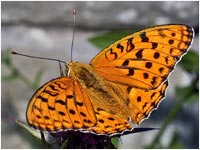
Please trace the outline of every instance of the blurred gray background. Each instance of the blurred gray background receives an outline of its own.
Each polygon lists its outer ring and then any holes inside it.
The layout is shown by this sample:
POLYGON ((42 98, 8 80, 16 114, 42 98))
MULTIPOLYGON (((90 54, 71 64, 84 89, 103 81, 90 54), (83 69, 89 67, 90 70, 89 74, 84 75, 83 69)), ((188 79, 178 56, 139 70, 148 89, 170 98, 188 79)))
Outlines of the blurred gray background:
MULTIPOLYGON (((189 25, 197 29, 199 28, 199 2, 185 1, 171 2, 167 1, 159 2, 156 1, 152 2, 130 2, 132 1, 124 2, 94 2, 92 1, 72 2, 7 2, 1 2, 1 48, 2 54, 7 49, 12 49, 18 52, 35 56, 39 56, 57 58, 65 61, 70 60, 70 51, 73 27, 73 18, 72 13, 73 9, 77 9, 77 22, 76 33, 74 41, 73 60, 87 63, 101 50, 88 42, 88 38, 113 30, 129 29, 136 28, 145 28, 154 25, 163 24, 180 23, 189 25)), ((25 121, 25 114, 28 101, 35 92, 29 88, 20 80, 14 80, 10 81, 2 81, 1 90, 1 113, 2 117, 1 121, 1 144, 2 148, 42 148, 30 142, 29 133, 15 124, 10 118, 18 119, 25 121)), ((162 138, 163 145, 168 144, 171 139, 172 134, 176 131, 180 132, 182 142, 185 143, 186 148, 198 148, 199 114, 199 107, 197 102, 194 105, 186 106, 168 128, 166 133, 162 138)), ((149 119, 144 121, 141 125, 143 127, 160 127, 167 114, 173 106, 173 102, 177 99, 173 99, 175 86, 179 85, 183 86, 188 85, 191 81, 191 76, 184 72, 180 67, 178 66, 170 77, 170 85, 167 91, 167 98, 162 102, 157 110, 153 112, 149 119)), ((58 63, 44 60, 38 60, 17 56, 11 56, 15 66, 33 82, 36 73, 41 69, 44 71, 42 78, 41 85, 53 78, 59 76, 59 70, 58 63)), ((122 143, 120 148, 141 148, 145 145, 151 142, 158 131, 151 131, 147 132, 135 134, 121 137, 122 143)), ((192 49, 199 51, 199 39, 198 34, 195 37, 192 49)), ((2 63, 1 68, 2 76, 9 74, 9 69, 2 63)))

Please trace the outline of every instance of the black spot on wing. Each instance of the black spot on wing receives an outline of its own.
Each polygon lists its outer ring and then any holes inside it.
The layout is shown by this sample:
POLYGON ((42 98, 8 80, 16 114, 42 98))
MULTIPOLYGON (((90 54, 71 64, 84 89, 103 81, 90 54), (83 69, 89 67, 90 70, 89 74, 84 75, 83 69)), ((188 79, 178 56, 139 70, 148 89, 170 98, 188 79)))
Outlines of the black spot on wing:
POLYGON ((66 101, 60 100, 59 99, 55 101, 55 103, 59 103, 59 104, 63 105, 67 104, 64 102, 66 101))
POLYGON ((43 97, 40 95, 36 97, 41 100, 43 102, 48 102, 48 99, 43 97))
POLYGON ((122 64, 122 66, 128 66, 129 62, 129 60, 125 60, 122 64))
POLYGON ((137 59, 141 59, 143 57, 142 52, 143 54, 143 49, 140 49, 136 54, 137 59))
POLYGON ((127 76, 131 76, 134 75, 134 68, 130 68, 128 69, 129 71, 128 73, 127 76))
POLYGON ((143 73, 144 80, 145 78, 146 80, 149 76, 148 73, 143 73))
POLYGON ((74 115, 75 114, 77 113, 73 110, 71 109, 70 108, 69 113, 74 115))
POLYGON ((158 43, 154 42, 152 42, 152 49, 156 49, 158 45, 158 43))
POLYGON ((149 42, 149 38, 146 36, 146 32, 144 32, 140 34, 141 41, 144 42, 149 42))
POLYGON ((152 66, 152 62, 146 62, 145 67, 150 69, 152 66))
POLYGON ((135 48, 135 46, 132 41, 133 39, 134 38, 129 38, 127 42, 127 47, 126 51, 129 52, 135 48))
POLYGON ((171 45, 174 43, 174 40, 171 39, 167 42, 171 45))
POLYGON ((123 52, 124 48, 120 43, 117 45, 117 49, 118 47, 121 51, 121 54, 123 52))

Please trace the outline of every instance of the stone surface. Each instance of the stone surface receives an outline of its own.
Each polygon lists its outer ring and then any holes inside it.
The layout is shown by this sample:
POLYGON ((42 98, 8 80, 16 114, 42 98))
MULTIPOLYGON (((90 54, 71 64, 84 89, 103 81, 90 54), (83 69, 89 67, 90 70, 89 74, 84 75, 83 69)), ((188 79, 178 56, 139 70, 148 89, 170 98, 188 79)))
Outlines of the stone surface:
POLYGON ((95 29, 108 29, 131 28, 134 26, 142 26, 159 24, 174 23, 186 23, 189 25, 193 26, 198 24, 198 9, 199 7, 198 2, 183 2, 179 1, 173 2, 171 1, 157 2, 132 2, 134 1, 126 2, 116 2, 112 1, 102 2, 87 1, 77 2, 46 2, 2 2, 2 24, 19 24, 46 25, 46 26, 50 25, 71 26, 73 18, 72 17, 72 10, 76 9, 78 14, 77 19, 77 23, 80 28, 95 29))

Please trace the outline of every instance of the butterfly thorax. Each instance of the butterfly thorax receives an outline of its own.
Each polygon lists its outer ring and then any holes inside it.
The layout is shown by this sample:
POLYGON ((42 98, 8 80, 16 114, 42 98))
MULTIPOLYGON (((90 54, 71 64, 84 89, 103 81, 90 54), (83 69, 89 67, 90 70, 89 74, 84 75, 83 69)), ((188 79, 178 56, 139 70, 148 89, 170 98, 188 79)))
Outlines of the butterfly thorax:
POLYGON ((69 77, 70 77, 79 82, 86 91, 90 98, 93 104, 93 106, 97 106, 97 107, 93 109, 102 109, 112 114, 113 115, 118 115, 118 117, 124 117, 128 119, 129 114, 128 109, 124 109, 126 106, 123 99, 126 98, 125 94, 122 90, 117 88, 120 88, 116 86, 104 79, 96 73, 94 69, 91 65, 79 63, 80 62, 72 62, 68 64, 69 70, 69 77), (121 93, 117 92, 121 91, 121 93))
POLYGON ((77 80, 82 84, 84 88, 90 88, 95 87, 98 82, 99 82, 98 79, 97 75, 94 72, 91 66, 77 62, 72 62, 68 64, 69 71, 70 72, 66 73, 70 75, 68 76, 76 80, 77 80))

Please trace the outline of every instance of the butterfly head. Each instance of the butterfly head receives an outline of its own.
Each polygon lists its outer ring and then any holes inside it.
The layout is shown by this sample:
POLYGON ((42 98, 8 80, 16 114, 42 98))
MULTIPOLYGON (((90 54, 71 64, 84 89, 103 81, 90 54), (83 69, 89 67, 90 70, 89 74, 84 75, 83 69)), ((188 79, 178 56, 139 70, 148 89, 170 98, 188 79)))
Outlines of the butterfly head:
POLYGON ((81 67, 81 63, 80 62, 76 62, 70 61, 71 62, 67 62, 66 65, 65 72, 68 77, 71 77, 73 78, 78 75, 76 75, 78 71, 78 69, 79 71, 81 67))

